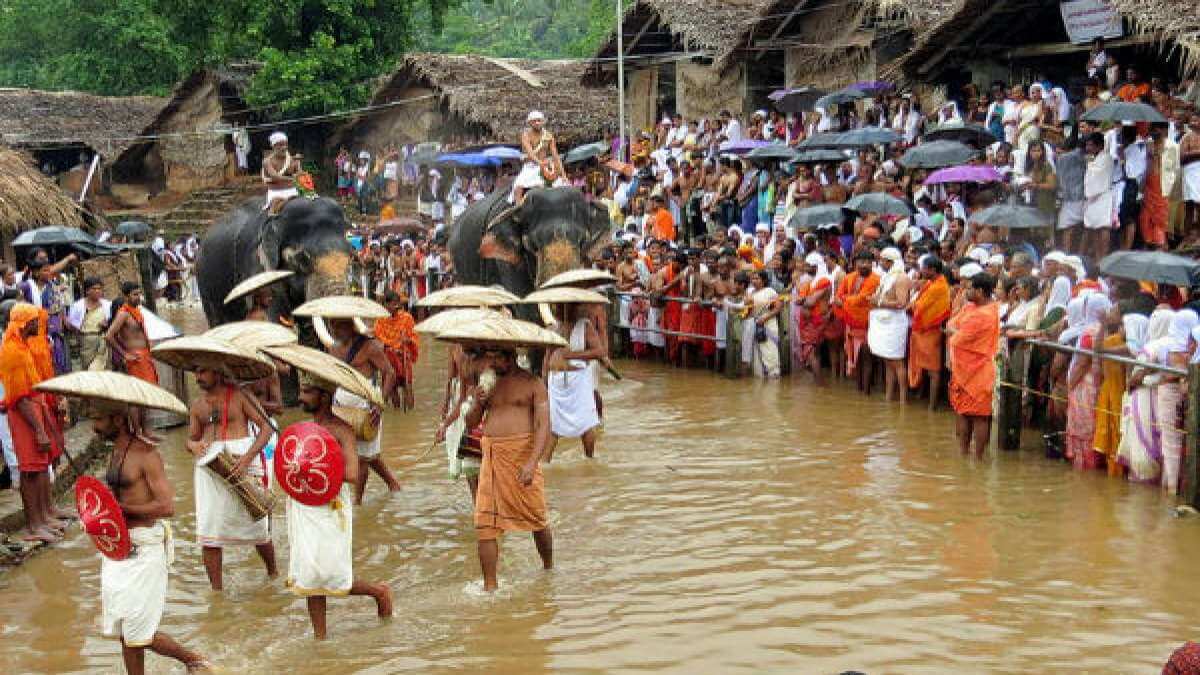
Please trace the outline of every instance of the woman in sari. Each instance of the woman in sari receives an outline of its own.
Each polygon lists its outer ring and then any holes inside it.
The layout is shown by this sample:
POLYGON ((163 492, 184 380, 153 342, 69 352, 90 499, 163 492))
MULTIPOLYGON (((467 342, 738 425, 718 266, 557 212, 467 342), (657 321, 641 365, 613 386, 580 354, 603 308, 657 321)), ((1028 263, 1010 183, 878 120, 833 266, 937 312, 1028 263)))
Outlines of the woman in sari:
MULTIPOLYGON (((1134 368, 1128 383, 1129 392, 1123 404, 1122 431, 1118 454, 1119 461, 1128 467, 1130 480, 1140 482, 1157 483, 1161 481, 1162 460, 1161 441, 1156 404, 1158 374, 1143 368, 1134 368)), ((1139 361, 1150 363, 1154 361, 1153 354, 1166 338, 1175 312, 1165 307, 1154 310, 1145 328, 1142 344, 1137 355, 1139 361)), ((1134 333, 1127 328, 1127 336, 1134 333)))
POLYGON ((1025 155, 1022 192, 1026 203, 1034 206, 1047 215, 1052 217, 1056 215, 1058 207, 1056 201, 1057 179, 1053 165, 1048 161, 1045 144, 1039 142, 1031 145, 1025 155))
POLYGON ((826 340, 826 326, 829 320, 833 285, 833 279, 827 269, 824 256, 818 252, 811 252, 804 259, 805 273, 794 289, 795 348, 793 353, 795 366, 811 369, 817 385, 824 384, 821 369, 820 345, 826 340))
MULTIPOLYGON (((1162 488, 1170 495, 1177 493, 1184 435, 1181 408, 1186 396, 1186 384, 1180 376, 1171 373, 1159 372, 1156 390, 1155 410, 1161 442, 1162 464, 1162 488)), ((1200 323, 1200 319, 1194 311, 1187 309, 1175 313, 1166 337, 1151 344, 1153 362, 1182 369, 1187 367, 1192 346, 1192 332, 1200 323)))
POLYGON ((754 321, 749 323, 754 329, 754 334, 749 336, 752 350, 752 368, 755 376, 771 379, 778 378, 781 373, 780 367, 779 336, 777 317, 782 309, 778 294, 769 284, 769 274, 762 269, 750 274, 751 286, 751 311, 754 321))
POLYGON ((1041 126, 1044 116, 1044 109, 1042 104, 1043 90, 1042 85, 1034 83, 1029 89, 1029 98, 1020 102, 1017 111, 1016 148, 1023 152, 1027 151, 1030 144, 1041 139, 1041 126))
POLYGON ((1126 336, 1126 325, 1132 326, 1134 331, 1138 331, 1139 319, 1142 333, 1148 321, 1147 317, 1130 312, 1128 303, 1123 302, 1113 306, 1106 315, 1096 345, 1097 360, 1102 378, 1096 408, 1096 426, 1093 443, 1096 454, 1103 457, 1109 476, 1119 476, 1123 471, 1117 454, 1120 443, 1123 400, 1126 390, 1127 373, 1125 364, 1109 359, 1100 359, 1099 354, 1131 355, 1126 336))
MULTIPOLYGON (((1095 359, 1091 356, 1076 354, 1071 357, 1067 372, 1067 388, 1068 394, 1066 436, 1066 455, 1076 469, 1093 469, 1098 467, 1101 460, 1094 448, 1094 439, 1097 422, 1097 403, 1099 392, 1099 369, 1093 367, 1095 359)), ((1075 345, 1082 350, 1095 350, 1102 322, 1112 305, 1105 295, 1098 293, 1089 293, 1072 301, 1072 305, 1082 299, 1084 320, 1075 345)))

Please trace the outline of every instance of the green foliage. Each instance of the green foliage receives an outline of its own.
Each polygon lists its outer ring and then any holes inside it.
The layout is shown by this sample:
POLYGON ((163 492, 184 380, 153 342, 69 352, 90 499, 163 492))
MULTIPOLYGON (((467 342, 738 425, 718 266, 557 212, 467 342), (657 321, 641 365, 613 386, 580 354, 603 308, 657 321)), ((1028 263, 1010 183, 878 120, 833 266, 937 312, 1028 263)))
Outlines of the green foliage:
POLYGON ((421 33, 416 47, 423 51, 484 54, 488 56, 530 58, 582 58, 591 56, 615 25, 615 0, 465 0, 460 4, 449 9, 444 20, 444 29, 439 33, 421 33))

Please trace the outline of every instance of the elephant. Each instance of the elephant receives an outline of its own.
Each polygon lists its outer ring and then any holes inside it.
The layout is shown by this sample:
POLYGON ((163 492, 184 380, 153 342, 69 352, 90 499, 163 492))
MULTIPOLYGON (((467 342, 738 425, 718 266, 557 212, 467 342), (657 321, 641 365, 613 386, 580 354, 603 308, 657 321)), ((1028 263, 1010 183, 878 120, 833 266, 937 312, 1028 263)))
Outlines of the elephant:
POLYGON ((224 299, 234 286, 253 275, 266 270, 287 269, 296 274, 281 281, 282 292, 277 292, 272 315, 290 316, 292 310, 308 299, 348 293, 349 287, 349 271, 354 251, 344 235, 349 226, 341 206, 336 201, 326 198, 295 198, 286 203, 277 215, 270 216, 263 210, 264 198, 256 197, 248 200, 209 229, 201 244, 196 264, 196 275, 205 314, 210 327, 243 319, 248 311, 244 301, 224 305, 224 299))
POLYGON ((579 189, 567 187, 528 190, 522 203, 517 206, 507 203, 508 190, 500 190, 469 206, 455 222, 448 237, 448 250, 453 262, 457 282, 461 284, 499 285, 522 297, 535 289, 538 284, 561 272, 582 267, 597 256, 611 238, 614 229, 607 210, 602 204, 587 200, 579 189))

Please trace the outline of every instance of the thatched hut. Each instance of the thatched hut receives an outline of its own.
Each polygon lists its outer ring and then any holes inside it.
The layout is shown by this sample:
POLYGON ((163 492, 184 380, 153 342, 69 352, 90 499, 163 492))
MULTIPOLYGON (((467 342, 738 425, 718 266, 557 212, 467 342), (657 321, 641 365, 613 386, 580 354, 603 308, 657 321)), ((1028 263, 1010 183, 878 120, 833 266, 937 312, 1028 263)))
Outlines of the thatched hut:
POLYGON ((72 199, 65 194, 61 188, 39 170, 29 154, 0 144, 0 246, 6 260, 13 262, 11 242, 15 235, 26 230, 49 225, 62 225, 83 228, 86 224, 83 212, 72 199))
MULTIPOLYGON (((240 169, 231 135, 233 129, 258 122, 258 117, 247 105, 244 98, 249 81, 261 66, 253 63, 240 63, 214 69, 197 70, 177 85, 169 101, 137 134, 143 139, 127 147, 112 164, 113 196, 127 200, 163 192, 180 193, 221 185, 240 169)), ((250 163, 258 161, 258 153, 251 152, 242 171, 256 169, 250 163)), ((251 134, 252 140, 264 145, 259 137, 266 132, 255 131, 251 134)))
MULTIPOLYGON (((883 75, 915 85, 942 86, 950 97, 956 97, 968 82, 985 89, 991 81, 1020 82, 1046 80, 1064 84, 1071 95, 1079 96, 1086 78, 1086 64, 1093 43, 1087 33, 1075 28, 1075 43, 1064 16, 1064 5, 1057 0, 955 0, 954 6, 917 39, 912 49, 885 67, 883 75)), ((1108 0, 1115 34, 1106 39, 1106 50, 1124 65, 1141 64, 1143 72, 1163 73, 1169 80, 1195 71, 1200 59, 1200 23, 1193 3, 1180 0, 1108 0)), ((1094 11, 1088 17, 1089 24, 1102 25, 1094 11)))
POLYGON ((554 131, 561 147, 600 139, 617 128, 616 91, 612 86, 585 86, 580 82, 587 62, 572 60, 544 60, 506 59, 469 55, 417 53, 406 56, 394 73, 384 79, 370 101, 371 111, 352 120, 336 134, 330 143, 382 149, 386 145, 438 141, 450 149, 491 142, 516 143, 528 113, 536 108, 547 115, 547 127, 554 131))

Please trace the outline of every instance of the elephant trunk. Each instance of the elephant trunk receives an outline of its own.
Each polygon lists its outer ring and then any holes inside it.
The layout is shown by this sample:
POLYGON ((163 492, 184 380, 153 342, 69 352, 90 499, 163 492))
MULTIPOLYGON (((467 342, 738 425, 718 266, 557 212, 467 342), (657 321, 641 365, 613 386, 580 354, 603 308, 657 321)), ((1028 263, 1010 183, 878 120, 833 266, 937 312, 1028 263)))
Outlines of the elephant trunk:
POLYGON ((350 258, 348 254, 338 251, 322 254, 314 259, 312 271, 308 274, 305 287, 305 295, 308 300, 323 297, 339 295, 347 295, 349 291, 349 276, 350 258))
POLYGON ((581 255, 577 245, 565 239, 556 238, 539 250, 536 278, 536 285, 540 286, 542 283, 560 273, 579 268, 583 265, 581 255))

